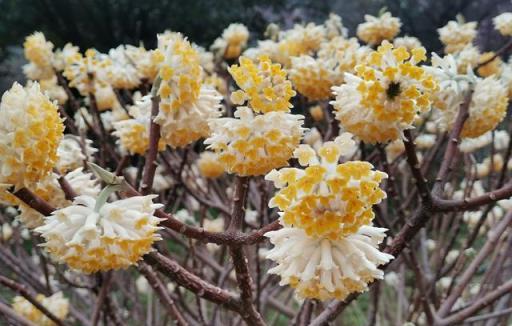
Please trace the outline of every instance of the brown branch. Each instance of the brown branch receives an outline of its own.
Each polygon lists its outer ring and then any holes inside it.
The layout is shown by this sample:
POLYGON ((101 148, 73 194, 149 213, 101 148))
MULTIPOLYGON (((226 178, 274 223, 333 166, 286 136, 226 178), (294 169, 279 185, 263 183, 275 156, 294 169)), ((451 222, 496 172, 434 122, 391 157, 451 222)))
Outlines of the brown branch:
POLYGON ((470 281, 481 264, 489 255, 493 251, 498 240, 512 222, 512 212, 509 212, 489 234, 490 234, 487 241, 478 254, 464 272, 451 294, 444 301, 437 313, 438 316, 443 317, 449 313, 455 302, 461 295, 467 285, 470 281))
POLYGON ((449 173, 453 169, 452 164, 454 158, 458 152, 458 144, 460 139, 460 135, 464 126, 465 121, 469 118, 469 108, 472 98, 473 90, 471 89, 466 96, 460 108, 454 123, 450 136, 441 165, 432 190, 433 197, 441 195, 449 173))
POLYGON ((495 53, 492 57, 478 64, 473 70, 475 73, 479 70, 478 69, 490 63, 500 56, 504 54, 509 50, 512 48, 512 40, 510 40, 510 41, 497 51, 495 53))
POLYGON ((421 171, 421 166, 418 159, 416 152, 416 147, 413 138, 411 130, 404 130, 404 137, 405 135, 404 143, 406 158, 412 174, 414 178, 420 197, 425 203, 430 203, 432 200, 428 187, 427 182, 421 171))
POLYGON ((13 187, 13 189, 9 189, 9 193, 10 192, 19 199, 30 207, 34 209, 45 216, 49 216, 55 209, 55 208, 26 188, 22 188, 16 191, 13 187))
MULTIPOLYGON (((247 258, 243 250, 243 247, 236 245, 230 245, 230 252, 236 274, 236 278, 238 286, 241 292, 241 300, 242 306, 241 317, 250 325, 266 325, 253 303, 252 282, 248 266, 247 258)), ((249 186, 249 178, 245 177, 237 176, 235 180, 235 186, 232 209, 231 216, 231 220, 227 230, 228 233, 240 230, 243 224, 245 213, 245 207, 247 198, 247 194, 249 186)))
POLYGON ((166 288, 162 282, 157 275, 149 265, 142 261, 138 264, 138 269, 143 276, 147 279, 149 284, 153 289, 158 296, 162 304, 178 326, 183 326, 189 325, 188 324, 181 313, 177 308, 174 302, 170 296, 166 288))
MULTIPOLYGON (((65 176, 60 175, 58 178, 58 182, 65 195, 65 198, 68 200, 73 201, 74 198, 78 196, 78 195, 74 189, 72 187, 65 177, 65 176)), ((54 172, 57 172, 55 169, 54 172)))
POLYGON ((112 276, 112 272, 107 272, 100 290, 97 296, 96 304, 93 311, 92 320, 92 326, 96 326, 98 324, 101 310, 104 309, 104 303, 108 294, 109 289, 110 287, 112 276))
POLYGON ((0 284, 4 285, 22 296, 40 311, 57 325, 60 326, 64 326, 65 324, 51 312, 45 307, 33 296, 29 292, 25 285, 16 282, 10 279, 0 275, 0 284))
POLYGON ((451 325, 457 324, 473 314, 479 311, 488 306, 498 299, 504 295, 509 294, 512 290, 512 280, 509 280, 494 290, 495 291, 490 292, 476 301, 468 307, 461 310, 445 319, 438 320, 435 324, 440 326, 451 325))
MULTIPOLYGON (((171 215, 161 210, 156 210, 154 215, 165 220, 160 223, 160 225, 171 229, 187 237, 195 239, 209 243, 238 245, 249 245, 265 240, 264 234, 268 232, 280 229, 282 227, 278 220, 272 222, 257 230, 248 233, 236 232, 209 232, 200 227, 191 226, 178 220, 171 215)), ((140 196, 141 194, 128 184, 125 193, 129 196, 140 196)))
POLYGON ((155 268, 166 276, 180 285, 195 293, 200 297, 221 305, 227 309, 237 312, 241 312, 241 306, 237 297, 230 293, 203 280, 190 272, 173 260, 157 252, 153 252, 144 256, 144 261, 155 268))
POLYGON ((154 120, 158 114, 159 108, 160 97, 157 95, 153 95, 151 99, 152 103, 151 116, 150 122, 149 137, 149 148, 146 154, 144 170, 142 182, 140 188, 140 192, 144 195, 149 194, 152 188, 157 164, 156 160, 158 152, 158 145, 160 138, 160 125, 154 122, 154 120))

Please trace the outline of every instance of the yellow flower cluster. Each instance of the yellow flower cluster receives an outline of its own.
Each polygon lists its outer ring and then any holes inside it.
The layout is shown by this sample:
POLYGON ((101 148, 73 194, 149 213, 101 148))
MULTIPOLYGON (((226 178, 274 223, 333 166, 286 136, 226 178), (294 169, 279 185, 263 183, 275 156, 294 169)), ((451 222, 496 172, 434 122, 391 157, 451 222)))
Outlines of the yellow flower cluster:
POLYGON ((495 27, 500 33, 501 35, 506 36, 511 36, 512 34, 512 14, 511 12, 508 12, 501 14, 493 18, 493 23, 495 27))
POLYGON ((302 124, 304 116, 294 115, 283 112, 271 112, 264 114, 254 114, 249 107, 239 107, 234 113, 235 118, 222 118, 211 121, 213 135, 204 142, 214 151, 218 154, 218 159, 223 165, 226 171, 244 176, 253 175, 262 175, 273 169, 286 165, 294 150, 299 145, 303 132, 302 124))
POLYGON ((438 29, 439 37, 441 41, 445 46, 445 53, 454 53, 458 52, 468 45, 472 43, 472 42, 476 36, 476 30, 477 24, 474 22, 465 23, 461 23, 456 21, 449 21, 443 28, 438 29))
MULTIPOLYGON (((498 56, 486 64, 480 67, 479 67, 477 71, 480 76, 484 77, 488 77, 494 75, 499 75, 501 72, 503 63, 500 57, 498 56)), ((495 53, 491 51, 483 53, 479 56, 478 63, 483 63, 495 57, 495 53)))
POLYGON ((235 59, 239 57, 243 48, 246 46, 249 36, 249 32, 246 26, 242 24, 238 23, 233 23, 228 26, 223 32, 221 37, 217 38, 213 43, 211 48, 213 52, 218 52, 218 54, 226 59, 235 59))
POLYGON ((89 96, 89 94, 94 94, 96 99, 98 110, 104 110, 114 108, 118 102, 112 87, 109 82, 109 73, 112 66, 112 61, 107 55, 100 53, 93 49, 88 49, 83 57, 80 53, 76 53, 66 59, 69 61, 65 67, 63 74, 69 81, 69 86, 76 88, 82 96, 89 96))
MULTIPOLYGON (((12 305, 14 311, 25 318, 39 326, 54 326, 56 324, 30 302, 21 296, 15 296, 12 305)), ((58 292, 46 298, 43 294, 38 294, 35 299, 40 303, 58 319, 63 320, 66 318, 69 312, 69 300, 64 297, 62 292, 58 292)))
POLYGON ((51 68, 53 57, 53 44, 47 41, 43 33, 39 32, 35 32, 35 33, 27 37, 24 43, 24 52, 27 59, 35 64, 40 67, 45 67, 50 66, 51 68))
POLYGON ((372 170, 373 166, 369 162, 355 161, 338 164, 339 157, 353 146, 350 134, 344 134, 332 142, 326 142, 318 150, 318 154, 308 145, 301 145, 293 154, 306 169, 286 168, 268 174, 265 178, 273 181, 277 187, 281 188, 269 203, 269 207, 278 207, 282 213, 281 217, 284 225, 303 228, 308 236, 319 237, 325 237, 333 240, 356 232, 360 226, 371 223, 374 216, 372 206, 380 202, 387 195, 379 187, 379 183, 386 177, 385 173, 372 170))
POLYGON ((199 96, 201 84, 202 72, 198 52, 193 49, 191 45, 181 34, 175 33, 170 34, 166 33, 158 36, 159 40, 159 51, 155 54, 160 64, 159 76, 162 81, 158 90, 158 94, 161 98, 160 109, 165 112, 169 112, 180 109, 184 106, 194 102, 199 96))
POLYGON ((343 74, 337 74, 319 59, 316 60, 310 56, 292 57, 292 68, 290 71, 290 78, 296 90, 301 94, 307 97, 310 101, 325 100, 330 98, 332 94, 331 86, 341 84, 343 74))
POLYGON ((223 165, 219 162, 216 154, 208 151, 203 151, 200 155, 199 159, 197 160, 197 164, 199 171, 203 177, 211 179, 217 178, 224 174, 224 169, 223 165))
POLYGON ((220 102, 222 98, 216 90, 209 86, 203 85, 203 73, 198 52, 191 45, 181 34, 173 33, 159 34, 159 49, 156 55, 160 57, 160 66, 159 75, 162 81, 157 92, 161 99, 159 113, 154 122, 161 124, 161 136, 164 142, 173 147, 182 147, 210 134, 210 130, 208 126, 208 120, 220 116, 221 112, 220 102))
POLYGON ((157 196, 132 197, 105 204, 98 208, 96 198, 85 195, 74 198, 73 205, 54 211, 51 216, 45 217, 45 224, 35 229, 45 240, 44 246, 54 259, 67 264, 73 269, 86 273, 125 268, 136 263, 143 255, 153 250, 152 243, 161 239, 157 232, 160 219, 154 216, 154 211, 163 205, 153 204, 151 200, 157 196))
POLYGON ((377 246, 384 238, 386 230, 371 226, 374 215, 371 207, 387 196, 379 187, 380 182, 388 176, 384 173, 374 170, 369 162, 353 161, 339 164, 340 156, 352 155, 356 148, 351 134, 344 133, 333 141, 322 144, 316 151, 308 145, 301 145, 293 154, 305 169, 285 168, 267 174, 266 179, 273 181, 276 187, 280 189, 270 201, 269 207, 279 207, 283 228, 266 234, 274 246, 265 256, 278 264, 268 271, 281 276, 281 285, 287 284, 294 288, 299 297, 323 300, 334 299, 344 300, 350 293, 364 291, 368 288, 367 284, 375 279, 383 277, 383 273, 376 266, 389 262, 393 257, 378 250, 377 246))
POLYGON ((494 130, 497 126, 504 118, 506 114, 508 103, 508 89, 498 80, 492 77, 490 77, 477 81, 469 109, 469 118, 465 123, 461 135, 463 137, 467 137, 474 138, 482 135, 491 130, 494 130))
POLYGON ((344 73, 349 72, 354 72, 354 68, 359 61, 362 60, 367 52, 365 48, 360 46, 358 42, 355 38, 347 39, 340 37, 336 37, 322 44, 316 58, 308 56, 292 57, 291 60, 290 78, 296 90, 310 100, 326 100, 332 96, 331 87, 342 83, 344 79, 344 73))
POLYGON ((357 35, 360 39, 368 44, 373 45, 378 45, 384 40, 392 40, 400 31, 401 23, 399 18, 392 16, 388 11, 377 17, 369 15, 364 16, 366 22, 358 25, 357 30, 357 35))
MULTIPOLYGON (((56 208, 62 208, 71 205, 71 201, 67 199, 57 179, 57 174, 50 174, 50 175, 33 186, 29 189, 32 191, 39 197, 47 202, 52 206, 56 208)), ((92 178, 92 174, 83 172, 82 168, 78 168, 65 175, 65 178, 69 185, 80 195, 85 195, 96 196, 100 190, 97 180, 92 178)), ((31 229, 41 226, 44 222, 44 216, 16 198, 14 198, 13 205, 19 205, 20 214, 18 218, 26 227, 31 229)))
POLYGON ((14 184, 18 189, 40 180, 49 174, 57 162, 57 148, 62 137, 64 127, 59 115, 57 106, 49 100, 47 96, 41 93, 38 83, 33 84, 25 90, 19 83, 15 83, 2 97, 0 105, 0 153, 0 183, 14 184))
POLYGON ((240 64, 231 66, 228 70, 237 84, 242 89, 232 93, 231 99, 234 104, 241 105, 248 101, 249 105, 254 111, 264 113, 272 111, 288 111, 292 106, 290 99, 296 94, 292 87, 291 82, 287 80, 286 73, 279 64, 273 64, 268 56, 260 56, 258 60, 257 64, 250 59, 243 57, 239 60, 240 64))
MULTIPOLYGON (((149 132, 152 102, 150 96, 146 96, 129 108, 130 118, 113 122, 113 126, 115 130, 113 134, 120 138, 118 142, 120 144, 122 149, 126 150, 133 155, 134 154, 144 155, 149 147, 149 132)), ((159 146, 159 150, 165 150, 165 142, 160 138, 159 146)))
POLYGON ((339 87, 333 87, 337 98, 332 103, 337 112, 336 117, 344 128, 366 142, 371 143, 384 143, 400 138, 404 129, 411 128, 417 113, 424 112, 429 109, 433 92, 439 87, 431 74, 417 64, 426 59, 424 47, 409 51, 402 47, 394 49, 390 42, 384 41, 377 51, 372 52, 367 58, 364 64, 356 65, 356 75, 345 74, 345 83, 339 87))

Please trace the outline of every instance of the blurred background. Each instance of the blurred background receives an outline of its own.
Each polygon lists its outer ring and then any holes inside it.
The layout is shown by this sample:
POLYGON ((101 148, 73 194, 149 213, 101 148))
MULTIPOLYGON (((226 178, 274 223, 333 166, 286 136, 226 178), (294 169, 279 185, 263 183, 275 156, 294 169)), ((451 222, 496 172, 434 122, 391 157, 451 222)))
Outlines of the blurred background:
POLYGON ((439 51, 441 47, 436 30, 461 13, 467 21, 476 21, 479 25, 479 33, 475 43, 482 48, 496 50, 505 40, 493 32, 492 17, 506 11, 512 11, 512 0, 312 0, 167 0, 0 0, 0 92, 5 91, 15 80, 24 81, 21 66, 25 63, 22 46, 25 37, 35 31, 42 31, 57 48, 69 42, 79 46, 83 50, 90 47, 105 51, 120 44, 138 44, 142 42, 148 49, 156 45, 156 34, 168 30, 181 32, 194 42, 207 48, 226 26, 233 22, 243 22, 251 32, 251 43, 261 38, 268 23, 276 23, 286 28, 301 22, 323 22, 331 11, 340 15, 351 36, 355 33, 356 26, 363 21, 364 14, 377 15, 380 9, 385 7, 403 22, 400 35, 408 35, 418 37, 429 51, 439 51))

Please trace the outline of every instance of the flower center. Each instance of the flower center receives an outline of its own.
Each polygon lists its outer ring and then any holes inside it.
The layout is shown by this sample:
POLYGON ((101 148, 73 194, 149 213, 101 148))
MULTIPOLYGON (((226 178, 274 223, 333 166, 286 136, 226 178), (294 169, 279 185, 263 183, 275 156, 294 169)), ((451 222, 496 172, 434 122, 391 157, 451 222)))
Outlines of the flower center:
POLYGON ((389 85, 387 91, 386 89, 386 93, 389 99, 392 100, 397 96, 399 95, 401 91, 400 88, 400 83, 396 82, 391 82, 389 85))

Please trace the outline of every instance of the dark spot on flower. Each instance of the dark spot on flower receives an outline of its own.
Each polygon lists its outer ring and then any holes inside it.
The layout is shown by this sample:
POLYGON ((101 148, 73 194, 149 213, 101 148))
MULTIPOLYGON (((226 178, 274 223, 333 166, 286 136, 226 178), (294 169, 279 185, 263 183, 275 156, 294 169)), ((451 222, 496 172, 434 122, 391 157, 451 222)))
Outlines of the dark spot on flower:
POLYGON ((389 85, 387 90, 386 93, 389 99, 393 100, 394 98, 400 94, 400 84, 396 82, 391 82, 389 85))

